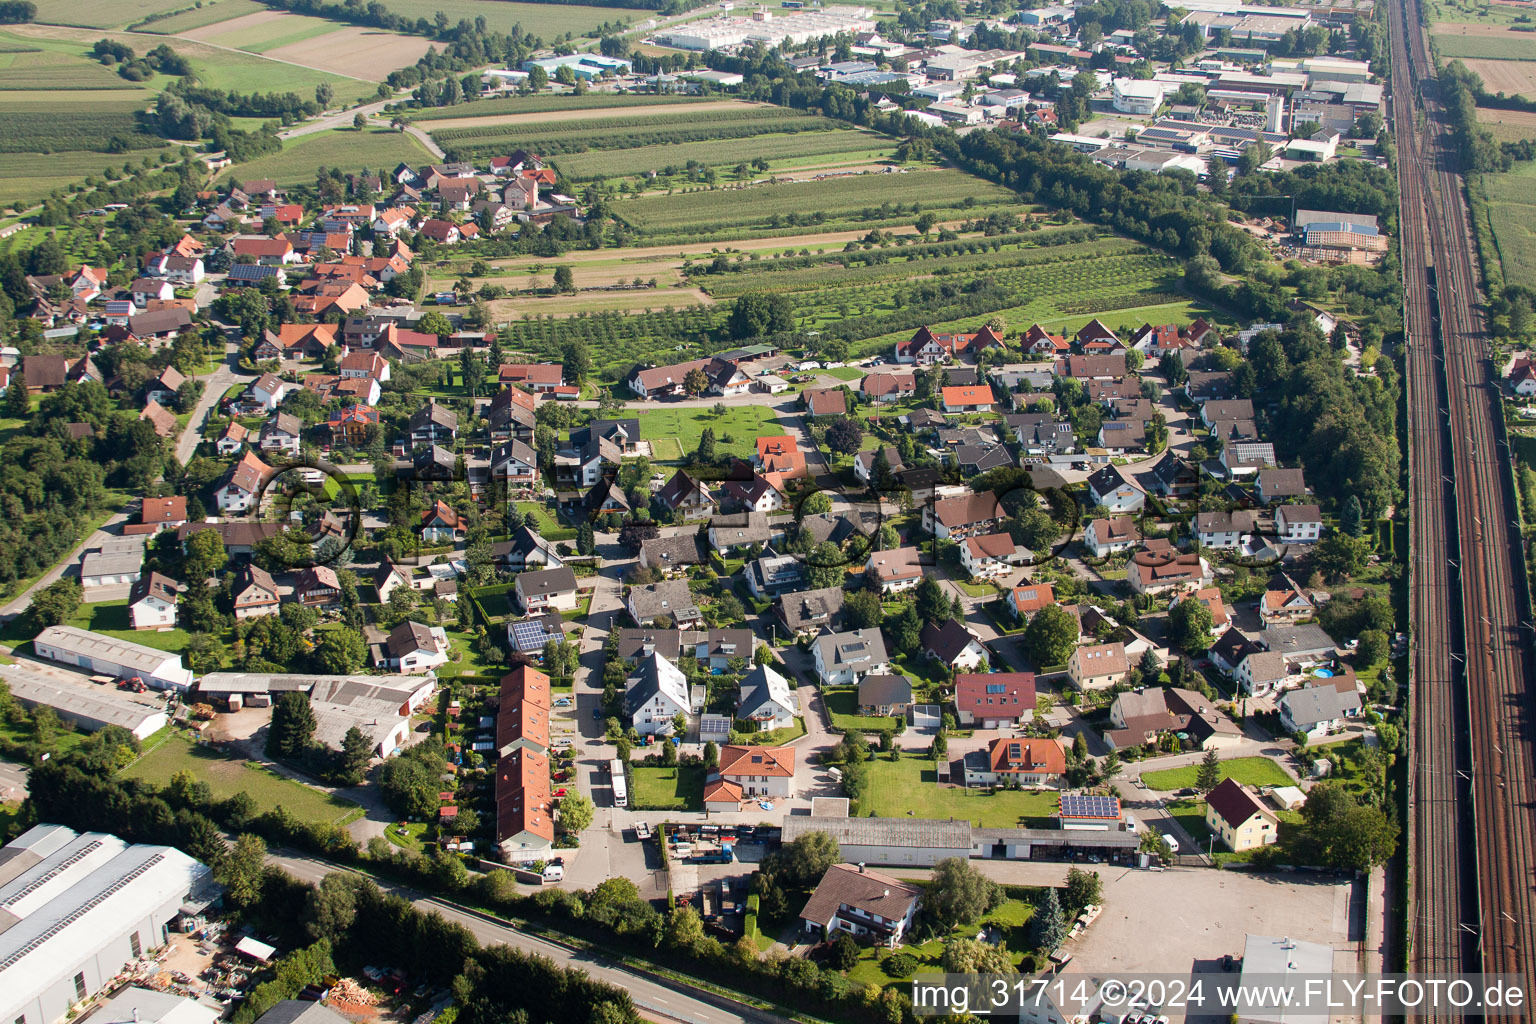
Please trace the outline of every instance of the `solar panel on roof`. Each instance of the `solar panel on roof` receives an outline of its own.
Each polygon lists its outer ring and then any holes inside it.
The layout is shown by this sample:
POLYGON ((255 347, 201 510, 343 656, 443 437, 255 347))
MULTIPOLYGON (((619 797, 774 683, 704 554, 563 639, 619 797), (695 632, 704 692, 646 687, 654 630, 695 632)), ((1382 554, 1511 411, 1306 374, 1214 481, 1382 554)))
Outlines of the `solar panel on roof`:
POLYGON ((513 638, 518 650, 523 653, 532 653, 542 651, 546 642, 550 638, 541 622, 534 620, 513 623, 513 638))
POLYGON ((1082 794, 1068 793, 1060 796, 1060 817, 1118 818, 1120 814, 1120 803, 1118 798, 1112 796, 1096 794, 1082 794))

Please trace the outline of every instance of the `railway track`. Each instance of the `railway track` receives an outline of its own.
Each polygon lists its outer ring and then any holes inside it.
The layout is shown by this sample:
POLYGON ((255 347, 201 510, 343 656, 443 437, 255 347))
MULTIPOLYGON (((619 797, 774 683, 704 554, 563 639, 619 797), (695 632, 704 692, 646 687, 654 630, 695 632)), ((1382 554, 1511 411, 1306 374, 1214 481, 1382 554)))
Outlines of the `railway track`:
POLYGON ((1530 622, 1509 458, 1498 431, 1498 379, 1489 356, 1468 212, 1462 198, 1459 159, 1429 55, 1418 0, 1395 0, 1390 9, 1393 112, 1398 151, 1406 315, 1409 340, 1407 368, 1412 528, 1411 605, 1414 622, 1412 756, 1410 777, 1412 897, 1410 966, 1414 971, 1528 973, 1536 956, 1536 776, 1532 765, 1530 622))

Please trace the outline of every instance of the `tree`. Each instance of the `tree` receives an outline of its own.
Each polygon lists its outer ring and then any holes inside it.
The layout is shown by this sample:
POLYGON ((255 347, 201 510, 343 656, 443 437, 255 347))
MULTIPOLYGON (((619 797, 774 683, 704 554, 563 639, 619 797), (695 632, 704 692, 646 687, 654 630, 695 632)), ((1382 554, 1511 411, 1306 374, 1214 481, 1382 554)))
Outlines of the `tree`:
POLYGON ((436 309, 428 311, 421 316, 418 322, 417 330, 423 333, 436 335, 440 338, 447 338, 455 332, 451 321, 436 309))
MULTIPOLYGON (((585 340, 577 338, 566 342, 562 349, 562 360, 567 378, 573 383, 578 383, 591 374, 592 362, 585 340)), ((618 406, 622 410, 622 402, 618 406)))
POLYGON ((372 755, 373 745, 359 727, 352 725, 344 736, 335 776, 338 784, 346 786, 356 786, 364 781, 367 766, 372 755))
POLYGON ((1364 515, 1359 498, 1351 493, 1341 509, 1339 519, 1339 527, 1342 532, 1352 537, 1360 537, 1363 533, 1363 523, 1364 515))
POLYGON ((697 911, 689 904, 673 908, 668 917, 664 942, 672 948, 692 952, 704 939, 705 935, 702 921, 697 911))
POLYGON ((328 82, 322 82, 315 88, 315 97, 317 104, 323 109, 328 108, 332 101, 334 96, 334 90, 332 85, 328 82))
POLYGON ((796 506, 795 512, 798 517, 802 518, 807 515, 821 515, 831 512, 833 506, 830 495, 823 491, 814 491, 796 506))
POLYGON ((689 395, 696 396, 700 395, 709 387, 709 379, 702 369, 697 366, 685 373, 683 384, 685 390, 689 395))
POLYGON ((562 831, 569 834, 578 834, 590 827, 595 816, 595 807, 588 797, 572 789, 561 801, 559 809, 559 823, 562 831))
POLYGON ((309 905, 309 919, 306 923, 306 930, 311 938, 316 940, 323 939, 337 944, 344 939, 356 919, 356 884, 353 878, 347 874, 338 872, 324 875, 309 905))
POLYGON ((754 651, 753 660, 753 665, 758 667, 765 666, 771 666, 774 661, 773 652, 766 643, 759 643, 754 651))
POLYGON ((319 670, 324 673, 334 675, 348 675, 356 672, 364 665, 367 655, 367 644, 365 638, 355 629, 343 626, 335 629, 328 629, 322 632, 312 655, 319 670))
POLYGON ((47 627, 61 625, 78 613, 82 600, 82 590, 79 580, 71 577, 60 579, 33 593, 28 613, 28 622, 32 629, 39 632, 47 627))
POLYGON ((1187 596, 1169 612, 1169 626, 1171 639, 1189 656, 1198 656, 1210 648, 1213 642, 1213 614, 1203 602, 1187 596))
POLYGON ((225 896, 237 907, 243 908, 253 905, 260 897, 266 873, 266 844, 259 836, 249 833, 240 833, 233 847, 223 859, 216 877, 219 882, 225 886, 225 896))
POLYGON ((420 744, 400 755, 387 760, 379 774, 380 791, 391 810, 402 818, 427 819, 434 815, 438 806, 437 795, 440 789, 440 777, 444 763, 440 754, 435 751, 427 751, 420 744))
POLYGON ((707 741, 703 749, 703 762, 706 769, 712 770, 718 767, 719 759, 719 749, 717 744, 713 741, 707 741))
POLYGON ((747 293, 738 297, 726 325, 732 339, 739 340, 789 331, 794 327, 793 309, 787 296, 782 294, 747 293))
POLYGON ((827 965, 840 972, 846 972, 856 965, 859 959, 860 951, 857 942, 846 932, 839 932, 838 936, 830 941, 827 959, 827 965))
POLYGON ((365 115, 358 113, 354 115, 353 124, 353 128, 360 131, 366 127, 367 121, 365 115))
POLYGON ((576 290, 574 282, 573 270, 568 266, 562 265, 555 268, 553 276, 553 285, 556 291, 567 294, 574 294, 576 290))
POLYGON ((1064 664, 1077 644, 1079 636, 1078 622, 1069 612, 1054 603, 1043 608, 1033 616, 1024 634, 1025 646, 1037 667, 1052 666, 1064 664))
POLYGON ((933 576, 924 576, 916 588, 914 605, 917 616, 923 624, 937 626, 951 617, 952 607, 947 593, 933 576))
POLYGON ((1353 537, 1340 531, 1323 538, 1314 548, 1313 556, 1315 568, 1329 578, 1337 580, 1348 578, 1359 572, 1365 566, 1369 553, 1369 541, 1362 537, 1353 537))
POLYGON ((541 66, 534 64, 529 71, 528 84, 531 89, 535 91, 541 90, 547 87, 549 83, 547 71, 541 66))
POLYGON ((843 609, 844 625, 850 629, 878 628, 883 620, 884 612, 879 593, 872 589, 867 588, 849 593, 844 599, 843 609))
POLYGON ((841 860, 840 848, 835 839, 826 832, 807 832, 783 847, 774 856, 772 866, 791 887, 804 888, 816 884, 830 867, 841 860))
POLYGON ((1162 664, 1155 650, 1149 647, 1143 654, 1139 661, 1138 668, 1143 682, 1154 685, 1159 681, 1162 670, 1162 664))
POLYGON ((1034 552, 1046 552, 1061 535, 1062 529, 1050 516, 1047 512, 1039 508, 1022 509, 1009 525, 1009 531, 1016 541, 1034 552))
POLYGON ((1066 938, 1068 927, 1057 891, 1054 887, 1048 887, 1041 898, 1032 920, 1032 927, 1035 943, 1040 949, 1048 953, 1054 952, 1066 938))
POLYGON ((837 545, 829 541, 823 541, 816 546, 807 557, 806 561, 808 582, 811 588, 818 589, 841 586, 847 579, 847 558, 837 545))
POLYGON ((842 416, 834 419, 827 429, 826 436, 827 445, 834 452, 850 455, 859 451, 863 441, 864 429, 858 421, 850 417, 842 416))
POLYGON ((946 940, 941 953, 941 969, 948 973, 965 974, 1010 974, 1018 972, 1006 947, 955 936, 946 940))
POLYGON ((1337 783, 1325 781, 1312 789, 1302 810, 1303 824, 1298 841, 1305 859, 1330 867, 1364 872, 1389 859, 1395 850, 1399 829, 1379 808, 1361 805, 1337 783))
POLYGON ((278 760, 299 760, 307 754, 312 746, 316 721, 307 693, 300 691, 291 691, 281 694, 274 704, 266 741, 266 752, 268 756, 278 760))
POLYGON ((1087 871, 1074 867, 1068 870, 1065 888, 1062 899, 1067 915, 1075 918, 1088 906, 1101 904, 1103 896, 1102 880, 1096 871, 1087 871))
POLYGON ((1361 632, 1358 638, 1355 661, 1356 667, 1369 668, 1384 662, 1389 651, 1389 640, 1384 632, 1372 629, 1361 632))
POLYGON ((712 428, 707 427, 702 430, 695 458, 696 463, 703 465, 709 465, 714 463, 717 457, 716 444, 716 436, 712 428))
POLYGON ((1155 828, 1149 826, 1144 828, 1138 846, 1138 851, 1158 857, 1164 864, 1172 860, 1172 848, 1164 834, 1155 828))
POLYGON ((29 418, 31 410, 31 403, 24 374, 19 371, 10 375, 5 407, 7 415, 12 418, 29 418))
POLYGON ((931 885, 925 897, 924 906, 931 918, 939 928, 946 932, 958 926, 973 924, 1002 901, 1001 888, 972 866, 968 860, 956 857, 941 860, 934 866, 931 885))
POLYGON ((1196 784, 1195 788, 1202 794, 1207 794, 1214 790, 1221 782, 1219 759, 1215 750, 1211 750, 1206 752, 1197 771, 1196 784))

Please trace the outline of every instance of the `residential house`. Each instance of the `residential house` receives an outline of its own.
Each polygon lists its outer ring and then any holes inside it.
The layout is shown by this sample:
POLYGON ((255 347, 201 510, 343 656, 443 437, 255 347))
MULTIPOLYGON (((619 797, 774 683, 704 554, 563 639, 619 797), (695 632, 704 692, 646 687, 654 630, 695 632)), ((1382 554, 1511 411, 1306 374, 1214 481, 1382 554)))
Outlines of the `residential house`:
POLYGON ((556 451, 555 466, 557 485, 567 485, 583 488, 593 487, 602 479, 607 468, 619 466, 623 457, 623 452, 618 445, 604 437, 593 435, 578 443, 573 434, 572 447, 556 451))
POLYGON ((1244 739, 1241 727, 1198 692, 1174 687, 1153 687, 1118 694, 1110 707, 1109 728, 1103 729, 1103 738, 1112 749, 1122 751, 1143 745, 1155 745, 1160 737, 1170 733, 1179 736, 1186 749, 1225 750, 1239 746, 1244 739))
POLYGON ((796 439, 790 435, 758 437, 756 444, 756 453, 752 461, 752 468, 761 474, 778 474, 785 480, 797 479, 809 475, 804 455, 799 451, 796 439))
POLYGON ((1150 542, 1132 556, 1127 567, 1127 580, 1133 592, 1140 594, 1158 594, 1173 590, 1196 589, 1207 585, 1213 580, 1209 563, 1197 552, 1179 552, 1163 541, 1155 544, 1150 542))
POLYGON ((1205 654, 1210 663, 1226 676, 1231 678, 1235 673, 1237 668, 1248 655, 1265 650, 1263 646, 1253 641, 1234 627, 1230 627, 1217 634, 1214 644, 1205 654))
POLYGON ((1255 497, 1264 505, 1302 497, 1307 493, 1303 469, 1267 468, 1257 472, 1253 489, 1255 497))
POLYGON ((247 388, 246 395, 247 402, 265 412, 270 412, 276 409, 290 393, 301 388, 299 384, 281 379, 270 373, 264 373, 247 388))
POLYGON ((1005 416, 1005 427, 1013 432, 1016 442, 1021 446, 1023 455, 1036 457, 1072 453, 1075 449, 1075 438, 1072 424, 1064 419, 1059 419, 1050 413, 1022 413, 1005 416))
POLYGON ((535 397, 517 388, 505 388, 492 398, 486 412, 490 441, 495 442, 514 437, 526 443, 532 443, 535 426, 535 397))
POLYGON ((302 421, 295 415, 279 411, 264 423, 259 434, 258 445, 263 452, 279 452, 295 456, 299 455, 303 430, 302 421))
POLYGON ((989 385, 982 384, 973 386, 950 386, 942 388, 942 407, 944 412, 949 414, 964 413, 987 413, 992 411, 997 401, 989 385))
POLYGON ((733 479, 726 481, 722 488, 724 495, 750 513, 765 514, 787 508, 790 503, 783 476, 775 471, 765 474, 754 474, 746 480, 733 479))
POLYGON ((427 625, 407 620, 391 630, 385 642, 373 644, 371 649, 372 661, 375 667, 393 670, 405 674, 429 672, 448 662, 450 651, 444 627, 427 625))
POLYGON ((552 392, 563 384, 563 365, 556 364, 510 363, 498 365, 498 380, 502 386, 520 386, 536 393, 552 392))
POLYGON ((880 629, 867 628, 840 633, 824 632, 815 639, 812 645, 813 663, 823 685, 854 685, 866 675, 887 673, 890 669, 890 661, 880 629))
POLYGON ((1316 613, 1316 607, 1310 594, 1282 573, 1271 583, 1259 600, 1259 614, 1262 625, 1266 628, 1272 625, 1294 625, 1301 620, 1313 617, 1316 613))
POLYGON ((860 389, 865 396, 874 402, 890 404, 914 396, 916 388, 914 374, 897 374, 882 372, 875 372, 865 375, 860 384, 860 389))
POLYGON ((307 568, 300 573, 294 587, 294 595, 305 606, 324 609, 340 607, 342 588, 336 571, 327 565, 318 565, 307 568))
POLYGON ((23 357, 21 364, 21 372, 25 380, 28 392, 34 394, 56 391, 66 383, 70 362, 66 357, 58 355, 28 355, 23 357))
POLYGON ((915 588, 925 575, 921 552, 918 547, 912 546, 871 552, 865 564, 865 576, 877 586, 882 594, 889 594, 915 588))
POLYGON ((1037 694, 1034 674, 1030 672, 1011 672, 1007 673, 963 673, 956 676, 954 700, 957 720, 962 726, 986 729, 997 729, 1013 727, 1032 720, 1037 706, 1037 694))
POLYGON ((141 575, 131 586, 128 599, 128 607, 131 624, 135 630, 152 629, 169 629, 175 627, 179 586, 173 579, 152 571, 141 575))
POLYGON ((774 597, 781 594, 805 589, 808 581, 808 566, 800 557, 786 555, 765 555, 748 563, 745 568, 746 585, 752 596, 762 599, 774 597))
POLYGON ((813 417, 846 415, 848 411, 847 394, 842 387, 805 390, 801 396, 808 416, 813 417))
POLYGON ((1037 612, 1047 606, 1056 604, 1053 585, 1047 583, 1028 583, 1013 588, 1007 598, 1009 607, 1016 617, 1026 622, 1037 612))
POLYGON ((814 635, 824 630, 833 631, 840 623, 845 591, 840 587, 831 587, 782 595, 774 600, 774 612, 790 636, 814 635))
POLYGON ((579 446, 587 443, 594 438, 601 438, 611 443, 622 455, 631 455, 639 453, 638 444, 641 439, 640 420, 633 418, 627 419, 594 419, 587 427, 574 429, 571 433, 572 444, 579 446))
POLYGON ((344 378, 365 378, 383 382, 389 381, 391 377, 391 368, 389 362, 376 352, 362 350, 350 352, 341 358, 338 364, 339 375, 344 378))
POLYGON ((273 470, 253 452, 247 451, 229 470, 215 492, 215 500, 220 513, 239 513, 253 510, 267 478, 273 470))
POLYGON ((467 529, 458 513, 445 502, 438 500, 420 514, 419 536, 424 543, 434 545, 455 542, 464 538, 467 529))
POLYGON ((1263 650, 1247 654, 1235 668, 1233 678, 1240 691, 1251 696, 1265 696, 1276 691, 1292 674, 1284 654, 1279 651, 1263 650))
POLYGON ((400 586, 404 586, 408 589, 414 589, 408 572, 386 558, 373 573, 373 577, 378 603, 387 604, 392 593, 400 586))
POLYGON ((771 543, 777 531, 770 526, 766 513, 754 512, 712 516, 707 533, 709 544, 712 550, 722 555, 736 548, 748 548, 755 544, 764 545, 771 543))
POLYGON ((887 445, 877 450, 873 449, 863 450, 855 454, 853 471, 856 479, 864 484, 877 483, 879 475, 875 470, 878 453, 883 451, 887 467, 892 474, 905 469, 898 449, 893 446, 887 445))
MULTIPOLYGON (((736 716, 737 720, 755 722, 761 732, 792 727, 798 711, 796 700, 788 680, 770 665, 755 666, 740 680, 736 716)), ((742 630, 747 634, 750 639, 751 630, 742 630)))
POLYGON ((1170 610, 1186 600, 1192 600, 1205 606, 1211 614, 1213 629, 1220 630, 1229 625, 1231 618, 1222 598, 1219 587, 1206 587, 1193 591, 1187 591, 1176 594, 1169 604, 1170 610))
POLYGON ((1277 508, 1275 514, 1276 532, 1280 540, 1287 543, 1313 543, 1320 539, 1323 526, 1321 511, 1318 505, 1282 505, 1277 508))
POLYGON ((1221 511, 1199 512, 1190 520, 1190 529, 1200 547, 1218 550, 1234 550, 1240 547, 1242 538, 1254 529, 1254 516, 1246 511, 1221 511))
POLYGON ((332 445, 357 448, 367 444, 369 427, 378 424, 379 418, 377 410, 367 405, 355 405, 338 409, 332 413, 322 426, 328 435, 332 445))
POLYGON ((249 433, 248 429, 237 421, 231 420, 215 442, 215 452, 221 456, 229 456, 241 452, 249 433))
POLYGON ((799 915, 804 932, 816 940, 829 941, 841 933, 894 948, 900 944, 915 919, 923 893, 921 888, 886 874, 850 864, 834 864, 825 873, 799 915))
POLYGON ((187 499, 184 495, 159 498, 144 497, 141 501, 140 523, 146 527, 152 527, 155 532, 167 529, 177 529, 187 522, 187 499))
POLYGON ((1200 480, 1198 469, 1192 463, 1169 452, 1151 470, 1151 489, 1162 496, 1177 499, 1183 499, 1193 495, 1199 490, 1200 480))
POLYGON ((1273 444, 1268 442, 1249 442, 1231 441, 1225 444, 1218 459, 1218 463, 1229 478, 1243 477, 1256 474, 1259 470, 1277 466, 1277 461, 1273 444))
POLYGON ((693 477, 685 470, 679 469, 663 487, 654 495, 653 500, 677 519, 686 522, 706 518, 713 514, 717 503, 707 486, 693 477))
POLYGON ((1023 349, 1026 353, 1037 356, 1051 357, 1064 356, 1070 352, 1070 345, 1064 336, 1052 335, 1037 323, 1032 325, 1024 334, 1022 340, 1023 349))
POLYGON ((514 588, 520 607, 529 614, 540 613, 553 609, 562 611, 573 610, 577 607, 578 587, 574 571, 568 567, 560 566, 555 568, 525 572, 518 575, 514 583, 514 588))
POLYGON ((1030 561, 1033 553, 1015 542, 1009 533, 1004 532, 968 537, 960 544, 960 556, 962 565, 974 580, 1004 576, 1030 561))
POLYGON ((234 239, 230 244, 234 258, 238 262, 248 257, 258 265, 269 266, 280 266, 298 263, 300 259, 291 242, 285 238, 270 238, 262 236, 242 236, 234 239))
POLYGON ((280 610, 278 588, 271 574, 253 564, 248 563, 242 566, 236 575, 231 589, 235 618, 242 619, 278 614, 280 610))
POLYGON ((938 625, 926 624, 919 635, 922 650, 942 665, 947 665, 958 670, 969 670, 977 668, 987 660, 988 651, 975 634, 959 621, 952 618, 938 625))
POLYGON ((952 457, 962 476, 967 478, 1000 468, 1017 466, 1014 457, 1007 449, 1000 445, 979 446, 970 444, 961 444, 955 448, 952 457))
POLYGON ((513 532, 509 540, 492 545, 491 556, 497 564, 515 572, 544 568, 559 568, 565 564, 555 547, 527 525, 523 525, 513 532))
POLYGON ((625 598, 625 606, 636 625, 643 627, 656 624, 663 619, 676 627, 686 629, 699 628, 703 623, 703 615, 685 580, 674 580, 650 584, 631 586, 625 598))
POLYGON ((1129 550, 1141 542, 1141 533, 1137 521, 1129 516, 1117 516, 1091 520, 1084 531, 1083 546, 1096 558, 1104 558, 1110 555, 1129 550))
POLYGON ((151 299, 155 299, 165 301, 174 298, 175 290, 170 280, 150 278, 145 277, 134 280, 129 287, 131 300, 137 308, 144 308, 151 299))
POLYGON ((944 414, 925 407, 903 414, 898 420, 908 431, 919 435, 944 428, 948 422, 944 414))
POLYGON ((159 437, 164 438, 174 437, 178 431, 178 425, 175 415, 155 401, 151 400, 145 405, 138 418, 150 423, 159 437))
POLYGON ((1277 700, 1281 725, 1286 734, 1302 733, 1310 740, 1316 740, 1343 729, 1348 719, 1359 715, 1362 708, 1360 694, 1353 688, 1343 690, 1329 683, 1301 687, 1286 692, 1277 700))
POLYGON ((1124 353, 1096 355, 1069 355, 1058 358, 1052 367, 1056 376, 1068 377, 1086 382, 1090 380, 1117 380, 1127 375, 1126 359, 1124 353))
POLYGON ((864 676, 858 685, 857 702, 860 714, 875 716, 905 716, 913 701, 912 681, 903 674, 872 674, 864 676))
POLYGON ((434 399, 430 401, 411 416, 408 428, 412 445, 425 444, 440 444, 451 441, 457 437, 458 416, 453 410, 438 404, 434 399))
POLYGON ((1068 677, 1072 685, 1079 690, 1104 689, 1124 680, 1130 668, 1125 646, 1119 642, 1104 644, 1087 645, 1076 648, 1068 659, 1067 667, 1068 677))
POLYGON ((1092 505, 1101 506, 1113 513, 1135 512, 1143 508, 1146 498, 1145 491, 1125 477, 1120 468, 1114 465, 1107 465, 1092 474, 1087 481, 1092 505))
POLYGON ((1074 337, 1074 343, 1081 352, 1088 354, 1124 353, 1125 344, 1105 325, 1095 317, 1082 327, 1074 337))
POLYGON ((492 450, 489 467, 491 480, 503 481, 511 488, 528 488, 537 484, 539 477, 536 453, 526 443, 511 437, 497 445, 492 450))
MULTIPOLYGON (((641 567, 658 570, 665 576, 676 576, 691 566, 705 564, 706 559, 701 550, 697 535, 681 534, 672 536, 660 537, 643 541, 640 550, 639 560, 641 567)), ((748 583, 750 589, 751 579, 749 574, 748 583)))
POLYGON ((783 798, 790 796, 795 772, 795 748, 787 746, 771 747, 748 746, 729 744, 720 748, 718 767, 713 774, 715 778, 706 781, 705 803, 728 804, 734 799, 737 810, 742 799, 783 798))
POLYGON ((1062 785, 1066 770, 1066 754, 1060 743, 1048 738, 1018 738, 1002 737, 991 740, 987 748, 970 751, 963 760, 963 777, 966 787, 993 787, 1010 784, 1023 788, 1058 788, 1062 785))
POLYGON ((1145 452, 1147 444, 1147 424, 1142 421, 1127 419, 1123 420, 1111 420, 1103 423, 1097 436, 1098 446, 1104 449, 1113 457, 1118 457, 1145 452))
POLYGON ((673 734, 675 716, 689 714, 691 707, 688 682, 674 664, 658 653, 654 653, 641 662, 636 673, 626 680, 625 710, 635 731, 642 736, 673 734))
POLYGON ((967 537, 993 532, 1003 522, 1005 515, 997 497, 991 490, 952 498, 946 498, 925 505, 923 512, 923 528, 941 539, 962 540, 967 537))
POLYGON ((1264 806, 1254 794, 1231 778, 1223 781, 1207 795, 1206 826, 1233 852, 1242 852, 1278 842, 1278 817, 1264 806))

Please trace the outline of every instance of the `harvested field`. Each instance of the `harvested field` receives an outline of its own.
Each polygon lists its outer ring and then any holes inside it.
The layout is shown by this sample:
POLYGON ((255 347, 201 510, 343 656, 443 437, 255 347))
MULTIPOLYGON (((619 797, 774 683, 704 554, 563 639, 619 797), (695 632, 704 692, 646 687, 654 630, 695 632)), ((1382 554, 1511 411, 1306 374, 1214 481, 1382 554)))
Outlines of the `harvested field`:
POLYGON ((266 56, 368 81, 382 81, 391 72, 416 63, 432 45, 431 40, 358 27, 347 27, 324 35, 265 51, 266 56))
POLYGON ((1431 35, 1456 35, 1490 37, 1517 35, 1529 35, 1529 33, 1515 33, 1506 25, 1479 23, 1435 22, 1430 29, 1431 35))
POLYGON ((1432 36, 1432 40, 1441 56, 1447 59, 1460 59, 1470 63, 1474 61, 1509 61, 1536 60, 1536 33, 1522 33, 1508 32, 1500 35, 1454 35, 1432 36))
MULTIPOLYGON (((1486 91, 1536 98, 1536 59, 1520 61, 1504 60, 1463 60, 1464 64, 1482 79, 1486 91)), ((1531 55, 1536 58, 1536 48, 1531 55)), ((1522 112, 1499 112, 1513 114, 1522 112)), ((1528 112, 1522 116, 1531 117, 1528 112)))
MULTIPOLYGON (((582 109, 560 111, 559 123, 594 120, 618 116, 630 118, 678 116, 685 113, 690 116, 751 108, 766 108, 772 105, 731 100, 691 102, 683 112, 676 104, 636 107, 618 104, 582 109)), ((435 120, 430 127, 433 132, 457 128, 482 128, 501 125, 534 125, 533 131, 548 129, 554 122, 547 111, 507 114, 478 117, 461 117, 435 120)))
POLYGON ((223 45, 233 45, 218 37, 227 36, 241 37, 246 33, 256 34, 258 29, 271 23, 302 17, 263 7, 256 11, 225 20, 216 21, 196 28, 175 33, 183 38, 217 42, 223 45))
POLYGON ((1490 130, 1496 139, 1502 142, 1536 137, 1536 112, 1501 110, 1485 108, 1478 108, 1477 113, 1479 122, 1490 130))
POLYGON ((228 23, 247 14, 269 10, 255 0, 203 0, 202 5, 175 15, 138 25, 136 30, 151 33, 188 35, 190 31, 221 22, 228 23))
POLYGON ((37 13, 36 22, 97 28, 122 28, 153 14, 190 6, 185 0, 137 0, 129 4, 121 0, 36 0, 37 13))

